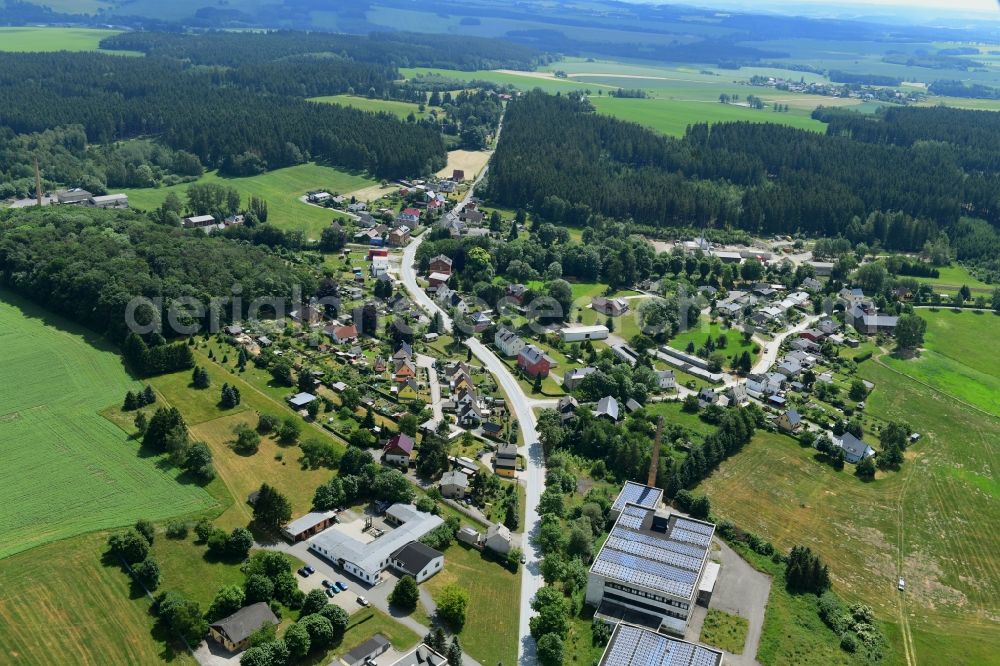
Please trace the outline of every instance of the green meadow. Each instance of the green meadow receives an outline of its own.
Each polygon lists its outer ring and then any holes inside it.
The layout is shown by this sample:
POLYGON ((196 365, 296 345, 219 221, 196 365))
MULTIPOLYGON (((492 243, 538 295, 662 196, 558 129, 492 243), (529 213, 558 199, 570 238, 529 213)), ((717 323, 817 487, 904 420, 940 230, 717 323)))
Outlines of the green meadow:
POLYGON ((0 368, 0 386, 4 387, 0 418, 0 456, 3 460, 3 482, 0 487, 0 558, 49 542, 86 532, 129 524, 141 517, 156 519, 197 512, 215 506, 215 501, 200 487, 179 483, 174 470, 160 465, 160 458, 144 452, 126 432, 98 413, 111 405, 118 405, 128 390, 141 389, 141 385, 128 376, 117 353, 96 336, 5 291, 0 291, 0 341, 6 360, 0 368))
MULTIPOLYGON (((995 443, 1000 436, 1000 420, 962 402, 942 390, 899 373, 892 362, 887 366, 873 359, 862 364, 858 374, 876 385, 867 402, 865 439, 878 449, 878 438, 871 425, 889 420, 904 420, 922 435, 899 471, 880 472, 874 481, 864 482, 853 475, 851 464, 839 473, 817 457, 816 452, 783 435, 760 432, 745 449, 725 462, 697 488, 711 497, 714 513, 765 537, 785 551, 797 544, 810 546, 829 564, 835 590, 850 602, 861 601, 872 606, 890 638, 891 653, 885 663, 906 663, 903 657, 908 645, 918 663, 988 663, 1000 648, 1000 635, 995 630, 995 610, 1000 602, 1000 557, 995 545, 1000 537, 995 443), (906 579, 906 594, 899 594, 895 588, 898 576, 906 579)), ((772 614, 773 592, 758 658, 765 664, 792 663, 834 663, 829 659, 807 660, 786 619, 772 614)), ((973 364, 986 350, 974 356, 956 349, 965 363, 973 364)))
POLYGON ((82 28, 18 27, 2 27, 0 31, 0 51, 22 52, 69 51, 95 51, 99 49, 99 42, 103 39, 117 34, 121 31, 82 28))
MULTIPOLYGON (((203 183, 215 183, 236 188, 245 202, 251 195, 267 200, 269 213, 268 221, 283 229, 304 231, 308 238, 318 239, 321 232, 338 214, 331 210, 304 203, 298 199, 311 190, 324 190, 335 193, 347 193, 378 184, 373 180, 363 175, 353 174, 313 163, 309 163, 275 170, 260 175, 240 178, 227 178, 219 176, 217 172, 208 172, 196 182, 203 183)), ((175 192, 184 203, 190 182, 169 187, 132 189, 123 190, 129 197, 131 207, 149 210, 159 207, 170 191, 175 192)))
POLYGON ((411 113, 418 119, 426 118, 427 112, 420 112, 419 104, 394 100, 372 99, 355 95, 342 94, 309 98, 309 101, 332 104, 354 108, 365 111, 390 113, 401 119, 406 119, 411 113))
POLYGON ((1000 418, 1000 358, 996 356, 994 342, 1000 332, 1000 316, 990 312, 920 309, 917 313, 928 322, 923 349, 916 358, 903 359, 889 356, 883 359, 889 367, 1000 418))

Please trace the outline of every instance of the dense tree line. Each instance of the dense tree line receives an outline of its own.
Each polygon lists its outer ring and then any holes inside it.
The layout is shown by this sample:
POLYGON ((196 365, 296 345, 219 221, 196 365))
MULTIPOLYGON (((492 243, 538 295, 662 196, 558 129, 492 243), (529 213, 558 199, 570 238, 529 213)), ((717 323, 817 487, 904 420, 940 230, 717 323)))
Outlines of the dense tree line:
POLYGON ((100 44, 105 49, 140 51, 148 55, 189 61, 196 64, 235 67, 312 54, 331 54, 359 62, 391 67, 428 67, 469 71, 501 68, 530 69, 547 61, 547 57, 536 49, 504 41, 443 34, 423 34, 402 32, 355 35, 315 32, 278 31, 253 33, 220 31, 196 34, 129 32, 106 38, 100 44))
POLYGON ((902 80, 898 77, 887 75, 864 73, 846 72, 841 70, 829 70, 828 77, 832 82, 841 83, 880 86, 901 86, 902 80))
MULTIPOLYGON (((631 123, 593 114, 584 99, 546 95, 536 90, 509 105, 504 131, 491 168, 487 194, 499 203, 512 207, 528 205, 547 220, 576 223, 594 213, 660 226, 729 225, 757 233, 808 233, 831 237, 846 235, 855 242, 877 243, 891 249, 919 251, 945 228, 953 237, 961 259, 990 258, 957 240, 964 216, 980 217, 995 225, 1000 224, 1000 118, 991 113, 948 109, 894 108, 876 117, 821 108, 815 115, 830 124, 827 136, 768 123, 729 123, 692 125, 683 139, 670 139, 631 123)), ((981 241, 995 232, 975 227, 964 230, 981 241)))
POLYGON ((369 67, 347 62, 340 71, 333 60, 304 69, 323 79, 318 70, 335 72, 325 84, 296 84, 300 62, 222 71, 197 67, 167 58, 125 58, 96 53, 0 54, 0 83, 6 92, 0 100, 1 123, 19 133, 39 132, 61 126, 82 125, 88 141, 102 143, 154 134, 168 147, 194 154, 200 162, 232 175, 247 175, 312 159, 385 177, 399 177, 430 172, 445 165, 444 143, 433 125, 419 123, 405 123, 388 114, 375 114, 337 105, 313 104, 288 93, 347 92, 353 79, 361 87, 374 75, 369 67), (293 89, 266 93, 270 87, 293 89))
MULTIPOLYGON (((144 306, 135 311, 136 322, 143 324, 153 320, 166 321, 164 310, 179 297, 195 297, 207 307, 212 298, 230 297, 234 283, 242 286, 240 317, 246 316, 252 299, 265 296, 291 298, 293 285, 301 285, 305 295, 315 292, 316 278, 304 268, 293 266, 261 247, 192 233, 153 223, 139 213, 68 208, 0 210, 0 282, 42 305, 121 343, 128 333, 125 315, 128 304, 135 296, 164 299, 158 312, 144 306)), ((233 307, 220 307, 221 319, 228 321, 233 307)), ((182 323, 208 322, 206 317, 182 319, 182 323)), ((158 341, 152 333, 150 348, 155 350, 158 341)), ((164 325, 163 335, 169 335, 169 326, 164 325)))
POLYGON ((966 98, 987 99, 1000 99, 1000 89, 982 84, 976 83, 971 83, 967 84, 959 80, 935 80, 928 88, 929 92, 938 95, 966 98))
POLYGON ((9 128, 0 128, 0 199, 11 197, 33 197, 35 192, 34 159, 38 159, 43 191, 49 192, 57 185, 69 184, 81 187, 95 194, 105 194, 108 188, 168 186, 202 175, 204 169, 197 156, 185 151, 175 151, 149 140, 136 140, 100 146, 88 145, 86 133, 81 125, 71 125, 28 134, 16 134, 9 128))

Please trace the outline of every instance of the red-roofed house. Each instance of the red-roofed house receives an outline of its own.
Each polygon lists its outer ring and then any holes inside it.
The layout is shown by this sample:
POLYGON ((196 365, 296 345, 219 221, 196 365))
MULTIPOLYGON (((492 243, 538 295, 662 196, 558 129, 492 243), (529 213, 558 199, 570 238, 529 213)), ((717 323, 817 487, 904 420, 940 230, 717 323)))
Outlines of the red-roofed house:
POLYGON ((448 257, 442 254, 440 254, 431 259, 428 266, 428 271, 431 273, 439 273, 449 275, 452 273, 452 269, 453 261, 448 257))
POLYGON ((404 224, 412 227, 418 225, 420 220, 420 212, 417 208, 408 207, 399 213, 396 218, 397 223, 404 224))
POLYGON ((386 462, 395 464, 408 465, 413 455, 414 441, 410 436, 400 433, 388 440, 383 449, 383 457, 386 462))
POLYGON ((355 341, 358 337, 358 332, 356 326, 352 325, 348 325, 346 326, 332 326, 327 328, 326 331, 330 336, 334 343, 338 344, 342 344, 355 341))
POLYGON ((533 378, 537 376, 547 377, 551 367, 551 363, 542 350, 536 346, 532 345, 527 345, 518 352, 518 366, 528 375, 533 378))

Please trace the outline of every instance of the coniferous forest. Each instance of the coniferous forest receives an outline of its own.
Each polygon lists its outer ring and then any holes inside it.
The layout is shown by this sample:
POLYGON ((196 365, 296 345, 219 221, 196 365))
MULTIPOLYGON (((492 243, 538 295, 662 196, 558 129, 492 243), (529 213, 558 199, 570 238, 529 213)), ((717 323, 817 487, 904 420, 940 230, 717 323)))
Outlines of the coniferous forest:
POLYGON ((489 197, 506 206, 530 205, 543 218, 557 222, 572 214, 578 222, 582 210, 660 227, 710 226, 739 228, 754 233, 802 233, 832 237, 843 235, 854 242, 879 243, 888 249, 917 250, 944 230, 962 258, 993 269, 1000 243, 994 227, 1000 226, 1000 121, 995 113, 941 108, 900 108, 875 116, 821 109, 814 115, 829 124, 826 136, 775 124, 742 122, 692 125, 682 139, 668 138, 638 125, 595 114, 584 98, 547 95, 535 90, 509 106, 488 182, 489 197))

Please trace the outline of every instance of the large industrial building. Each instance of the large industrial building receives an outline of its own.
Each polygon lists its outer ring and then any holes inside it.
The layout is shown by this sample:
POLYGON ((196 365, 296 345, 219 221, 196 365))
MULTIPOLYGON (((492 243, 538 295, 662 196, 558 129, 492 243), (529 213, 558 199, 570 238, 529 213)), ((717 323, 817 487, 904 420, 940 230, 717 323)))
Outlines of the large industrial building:
POLYGON ((691 612, 700 595, 711 594, 701 583, 706 570, 711 540, 715 529, 714 524, 683 517, 657 509, 659 496, 639 484, 627 484, 619 497, 622 502, 619 514, 607 540, 597 555, 589 571, 586 601, 597 609, 596 616, 611 622, 624 621, 659 631, 683 635, 688 625, 691 612), (629 501, 629 497, 635 497, 646 505, 629 501))
POLYGON ((669 637, 638 626, 621 623, 616 627, 602 656, 598 666, 721 666, 723 655, 721 651, 701 645, 669 637))
POLYGON ((417 510, 413 504, 394 504, 386 510, 385 522, 393 527, 387 530, 377 529, 367 529, 357 524, 336 525, 309 539, 309 550, 342 567, 347 572, 371 585, 380 583, 382 570, 394 565, 394 556, 407 545, 418 540, 444 522, 442 518, 417 510))

